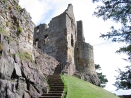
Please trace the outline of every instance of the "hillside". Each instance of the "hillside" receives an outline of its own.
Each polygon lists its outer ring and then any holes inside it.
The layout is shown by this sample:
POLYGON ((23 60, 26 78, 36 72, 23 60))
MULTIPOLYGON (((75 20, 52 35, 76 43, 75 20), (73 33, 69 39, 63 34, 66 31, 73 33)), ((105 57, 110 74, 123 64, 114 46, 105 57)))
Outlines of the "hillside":
POLYGON ((96 86, 90 83, 77 78, 76 77, 63 75, 62 78, 65 83, 67 86, 67 94, 66 98, 120 98, 115 95, 109 92, 102 88, 96 86))

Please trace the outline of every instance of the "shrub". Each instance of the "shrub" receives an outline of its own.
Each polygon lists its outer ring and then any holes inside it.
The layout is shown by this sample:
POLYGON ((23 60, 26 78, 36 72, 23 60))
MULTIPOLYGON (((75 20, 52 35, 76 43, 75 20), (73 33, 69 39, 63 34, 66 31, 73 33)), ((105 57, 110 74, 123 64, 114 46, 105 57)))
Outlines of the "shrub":
POLYGON ((9 22, 7 20, 6 25, 8 28, 9 26, 9 22))
POLYGON ((20 26, 18 29, 19 34, 20 33, 22 33, 22 28, 20 26))
POLYGON ((20 6, 18 5, 16 6, 17 10, 20 10, 20 6))
POLYGON ((14 24, 13 27, 16 31, 17 27, 16 24, 15 26, 14 24))

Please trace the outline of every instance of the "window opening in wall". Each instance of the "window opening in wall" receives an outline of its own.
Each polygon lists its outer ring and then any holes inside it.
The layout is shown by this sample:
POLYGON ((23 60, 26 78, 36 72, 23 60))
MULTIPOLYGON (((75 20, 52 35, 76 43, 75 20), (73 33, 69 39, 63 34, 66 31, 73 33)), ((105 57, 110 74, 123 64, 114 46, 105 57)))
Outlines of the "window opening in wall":
POLYGON ((78 47, 77 50, 78 52, 78 47))
POLYGON ((48 35, 45 35, 44 38, 44 42, 43 43, 44 45, 48 43, 49 40, 48 35))
POLYGON ((36 34, 37 33, 39 33, 39 26, 37 26, 36 34))
POLYGON ((73 20, 71 20, 71 27, 73 31, 73 20))
POLYGON ((74 44, 73 38, 73 35, 71 33, 71 44, 72 48, 74 44))
POLYGON ((36 39, 35 42, 35 46, 38 47, 38 39, 36 39))

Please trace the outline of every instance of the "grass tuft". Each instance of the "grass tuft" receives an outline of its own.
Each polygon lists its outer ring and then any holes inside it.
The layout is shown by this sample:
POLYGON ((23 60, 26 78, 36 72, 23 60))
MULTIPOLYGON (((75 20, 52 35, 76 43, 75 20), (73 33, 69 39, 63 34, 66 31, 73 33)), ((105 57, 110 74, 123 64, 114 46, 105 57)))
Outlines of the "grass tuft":
POLYGON ((19 34, 20 33, 22 33, 22 28, 20 26, 18 29, 19 34))
POLYGON ((21 60, 32 61, 32 55, 27 52, 20 52, 22 53, 17 52, 16 54, 20 57, 21 60))

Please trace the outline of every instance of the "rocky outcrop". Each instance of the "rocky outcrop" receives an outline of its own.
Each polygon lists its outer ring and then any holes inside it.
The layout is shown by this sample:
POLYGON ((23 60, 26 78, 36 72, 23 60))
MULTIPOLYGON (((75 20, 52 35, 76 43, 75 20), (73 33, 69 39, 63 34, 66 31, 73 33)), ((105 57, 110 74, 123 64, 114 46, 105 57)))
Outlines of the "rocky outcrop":
POLYGON ((21 8, 18 4, 18 0, 1 0, 0 3, 0 98, 38 98, 42 93, 47 91, 48 89, 48 85, 46 79, 48 75, 52 75, 54 72, 55 67, 59 64, 53 57, 49 56, 33 46, 33 40, 34 24, 31 20, 30 14, 26 12, 26 10, 21 8))

